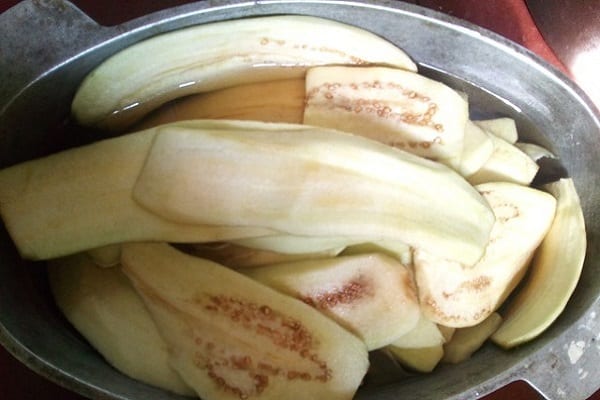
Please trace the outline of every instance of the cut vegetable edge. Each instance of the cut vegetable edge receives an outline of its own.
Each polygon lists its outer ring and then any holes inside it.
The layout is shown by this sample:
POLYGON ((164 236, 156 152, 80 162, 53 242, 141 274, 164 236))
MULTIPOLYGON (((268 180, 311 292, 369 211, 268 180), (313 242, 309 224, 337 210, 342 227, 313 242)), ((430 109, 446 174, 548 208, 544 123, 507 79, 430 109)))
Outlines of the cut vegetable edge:
POLYGON ((468 120, 468 104, 452 89, 443 83, 414 72, 396 68, 369 66, 322 66, 308 69, 306 76, 306 102, 303 121, 305 124, 340 130, 363 136, 416 155, 437 161, 452 167, 462 154, 465 130, 465 125, 468 120))
POLYGON ((373 253, 362 254, 276 264, 245 270, 244 274, 277 290, 301 300, 331 318, 363 340, 370 351, 381 348, 415 328, 420 316, 420 311, 411 271, 395 259, 383 254, 373 253))
POLYGON ((429 247, 433 251, 470 263, 480 258, 493 223, 493 214, 480 194, 459 175, 447 167, 389 147, 365 138, 337 131, 305 126, 270 124, 281 129, 275 135, 270 131, 247 131, 245 123, 238 122, 238 128, 227 131, 196 130, 174 125, 163 127, 157 136, 133 191, 135 201, 149 211, 171 221, 194 224, 259 226, 300 236, 358 236, 362 241, 382 239, 412 241, 409 245, 429 247), (446 200, 441 199, 434 188, 444 184, 446 200), (379 194, 368 199, 363 198, 367 186, 379 194), (345 218, 345 212, 351 208, 360 211, 351 219, 345 218), (245 191, 245 199, 230 195, 233 189, 245 191), (459 206, 447 207, 449 196, 459 206), (229 179, 217 179, 217 172, 229 179), (212 213, 203 213, 202 209, 211 209, 212 213), (199 168, 203 170, 202 174, 193 173, 199 168), (434 204, 425 204, 424 197, 434 204), (386 211, 390 218, 381 218, 386 211), (325 220, 338 222, 326 225, 325 220), (461 221, 452 225, 451 220, 461 221))
POLYGON ((563 311, 576 286, 582 271, 586 249, 585 223, 579 200, 573 180, 569 178, 564 178, 542 187, 557 198, 557 212, 552 226, 537 251, 530 267, 530 274, 523 286, 504 311, 504 322, 491 338, 494 343, 506 349, 523 344, 539 336, 556 320, 563 311))
POLYGON ((47 268, 49 284, 56 304, 66 318, 89 343, 93 347, 101 354, 108 363, 125 375, 153 386, 175 393, 191 396, 194 392, 169 365, 167 347, 144 304, 119 267, 103 268, 94 265, 86 254, 81 253, 50 261, 47 268))
POLYGON ((447 363, 457 364, 470 358, 487 340, 498 328, 502 322, 502 318, 499 313, 494 312, 488 316, 485 320, 474 326, 466 328, 457 329, 451 340, 444 345, 444 355, 441 361, 447 363))
POLYGON ((102 126, 111 130, 120 130, 167 101, 187 95, 247 83, 301 77, 308 66, 334 64, 389 64, 415 71, 417 67, 406 53, 385 39, 366 30, 350 25, 319 17, 283 15, 250 18, 204 24, 162 34, 135 44, 117 53, 100 65, 86 77, 76 94, 72 106, 72 113, 82 125, 102 126))
POLYGON ((242 394, 267 399, 276 399, 293 389, 299 390, 301 400, 319 397, 349 400, 357 389, 368 367, 368 354, 363 342, 331 320, 297 299, 284 295, 237 272, 210 261, 189 256, 164 243, 137 243, 123 245, 122 260, 123 270, 145 302, 162 336, 171 348, 170 359, 171 365, 202 398, 238 399, 242 394))

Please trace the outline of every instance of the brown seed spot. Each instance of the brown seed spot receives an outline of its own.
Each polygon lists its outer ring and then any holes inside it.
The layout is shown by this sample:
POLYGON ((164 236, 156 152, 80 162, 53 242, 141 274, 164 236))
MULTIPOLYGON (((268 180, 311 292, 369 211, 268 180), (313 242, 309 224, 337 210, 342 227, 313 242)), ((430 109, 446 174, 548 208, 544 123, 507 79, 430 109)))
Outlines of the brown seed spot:
POLYGON ((500 204, 494 204, 494 211, 496 218, 499 222, 505 223, 515 218, 519 217, 520 213, 519 208, 513 204, 509 203, 504 203, 500 204))
POLYGON ((349 304, 367 296, 372 295, 372 287, 370 281, 362 276, 357 277, 357 278, 346 283, 341 287, 329 292, 322 293, 312 297, 310 296, 306 296, 301 298, 304 302, 318 309, 329 309, 341 304, 349 304))
POLYGON ((254 382, 256 390, 258 394, 262 393, 267 386, 268 386, 269 380, 268 376, 260 374, 256 374, 253 378, 254 378, 254 382))
POLYGON ((307 96, 307 102, 320 95, 323 101, 322 106, 331 109, 337 108, 357 114, 361 113, 377 115, 380 118, 397 120, 406 124, 429 127, 439 132, 443 132, 444 128, 442 124, 434 122, 434 118, 438 110, 438 105, 427 96, 422 95, 415 91, 409 90, 394 82, 382 82, 378 80, 366 81, 358 83, 354 82, 345 84, 327 82, 318 87, 313 88, 307 96), (342 95, 343 89, 335 96, 331 96, 330 91, 336 90, 345 86, 354 91, 362 88, 373 91, 382 90, 394 90, 398 91, 399 96, 404 96, 419 103, 423 103, 425 109, 417 107, 414 101, 409 107, 398 106, 398 109, 393 110, 389 107, 383 106, 377 99, 357 98, 352 95, 342 95))
POLYGON ((428 296, 424 299, 422 304, 427 305, 434 314, 438 316, 442 320, 451 321, 454 323, 459 323, 467 321, 471 322, 476 321, 478 322, 489 315, 491 311, 489 307, 484 307, 478 310, 472 314, 470 320, 466 315, 462 314, 449 314, 442 310, 442 309, 435 300, 428 296))
POLYGON ((270 364, 263 362, 259 362, 257 366, 258 369, 264 371, 269 374, 273 376, 277 376, 281 373, 281 369, 270 364))
MULTIPOLYGON (((297 319, 287 316, 280 311, 264 304, 258 304, 235 297, 222 295, 205 295, 204 302, 211 305, 210 309, 203 307, 207 312, 215 314, 215 318, 227 318, 239 327, 267 339, 274 345, 279 347, 283 350, 293 352, 309 363, 304 369, 298 372, 297 378, 311 380, 324 375, 328 367, 327 363, 319 357, 319 341, 314 338, 312 332, 297 319)), ((232 376, 223 369, 230 371, 248 371, 251 377, 257 375, 260 382, 268 382, 268 376, 286 376, 289 366, 277 366, 275 360, 271 361, 267 358, 255 361, 252 356, 245 354, 232 354, 228 347, 220 345, 218 339, 214 341, 204 338, 201 349, 194 357, 194 363, 199 368, 208 369, 212 368, 212 379, 216 382, 220 382, 219 378, 225 378, 223 385, 224 389, 232 393, 236 390, 251 397, 261 385, 250 391, 246 388, 233 387, 237 385, 226 381, 232 376)))
POLYGON ((483 290, 491 285, 491 280, 489 277, 485 276, 482 275, 472 280, 466 282, 461 285, 461 287, 465 286, 464 287, 470 290, 478 291, 482 291, 483 290))
POLYGON ((266 306, 261 306, 260 308, 260 312, 264 315, 271 315, 272 311, 270 307, 266 306))
POLYGON ((251 357, 247 356, 231 356, 230 359, 231 364, 234 368, 239 369, 243 369, 245 370, 250 368, 252 364, 252 360, 251 357))
POLYGON ((406 148, 406 144, 407 143, 398 141, 394 141, 389 143, 390 146, 403 149, 404 148, 406 148))

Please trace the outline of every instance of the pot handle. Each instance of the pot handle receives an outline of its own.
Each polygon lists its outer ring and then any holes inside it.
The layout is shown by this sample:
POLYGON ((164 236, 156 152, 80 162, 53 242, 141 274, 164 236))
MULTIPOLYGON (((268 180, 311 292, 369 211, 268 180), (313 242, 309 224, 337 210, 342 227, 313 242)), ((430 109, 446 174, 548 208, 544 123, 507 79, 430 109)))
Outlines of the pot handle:
POLYGON ((111 30, 101 26, 68 1, 58 0, 24 0, 0 15, 0 67, 0 111, 4 109, 21 90, 42 75, 59 66, 67 60, 114 35, 111 30))
POLYGON ((600 301, 597 300, 581 319, 577 321, 555 341, 537 351, 533 357, 523 364, 519 375, 545 397, 550 400, 586 400, 597 391, 600 377, 600 301))

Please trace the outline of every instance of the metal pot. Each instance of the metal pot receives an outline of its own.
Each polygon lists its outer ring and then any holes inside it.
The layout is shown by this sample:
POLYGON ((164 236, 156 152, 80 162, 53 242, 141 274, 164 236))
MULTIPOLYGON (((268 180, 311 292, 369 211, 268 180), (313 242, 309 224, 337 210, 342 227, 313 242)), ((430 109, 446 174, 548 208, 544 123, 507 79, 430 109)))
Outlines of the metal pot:
MULTIPOLYGON (((159 33, 196 24, 255 15, 290 13, 314 15, 346 22, 375 32, 406 50, 418 64, 421 72, 468 93, 475 116, 505 115, 515 118, 524 139, 551 147, 558 154, 580 193, 588 230, 588 252, 582 278, 565 311, 552 327, 536 340, 512 351, 503 351, 488 344, 470 360, 457 366, 442 365, 433 374, 369 382, 359 390, 356 399, 471 399, 490 392, 515 380, 527 380, 549 399, 585 399, 598 389, 600 380, 600 217, 596 208, 600 198, 600 123, 598 113, 582 92, 558 71, 525 49, 485 30, 426 9, 404 3, 381 1, 212 1, 195 3, 156 13, 113 27, 100 26, 67 1, 26 0, 0 16, 0 168, 5 166, 98 138, 88 132, 62 129, 68 118, 71 99, 80 81, 99 62, 126 46, 159 33)), ((0 236, 0 342, 19 359, 40 374, 88 397, 114 399, 176 399, 180 398, 127 378, 110 367, 65 321, 55 307, 49 293, 43 266, 20 259, 6 231, 2 229, 0 236)))

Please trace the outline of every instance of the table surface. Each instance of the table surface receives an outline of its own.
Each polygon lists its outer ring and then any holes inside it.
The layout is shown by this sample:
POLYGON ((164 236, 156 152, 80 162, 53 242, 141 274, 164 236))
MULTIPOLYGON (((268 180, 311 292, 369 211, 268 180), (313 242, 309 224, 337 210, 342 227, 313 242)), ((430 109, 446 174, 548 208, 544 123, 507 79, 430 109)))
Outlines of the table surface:
MULTIPOLYGON (((468 21, 489 29, 529 48, 569 76, 582 87, 600 108, 600 102, 597 79, 591 80, 585 69, 574 64, 579 53, 585 52, 588 59, 598 61, 598 47, 594 47, 592 42, 598 43, 600 25, 587 29, 596 29, 586 36, 579 35, 567 46, 559 46, 566 41, 561 33, 559 20, 548 19, 548 15, 530 14, 539 8, 540 1, 506 0, 481 1, 477 0, 415 0, 408 2, 428 7, 468 21), (555 40, 545 40, 542 32, 549 38, 555 40)), ((21 364, 0 346, 0 398, 8 400, 45 400, 50 399, 73 400, 85 400, 84 398, 40 377, 21 364)), ((100 23, 106 25, 114 25, 147 13, 190 2, 190 0, 121 1, 117 0, 71 0, 78 6, 100 23)), ((503 399, 522 400, 543 399, 540 395, 525 382, 519 381, 511 384, 483 398, 483 400, 499 400, 503 399)), ((598 19, 600 8, 598 4, 592 9, 591 2, 580 1, 591 11, 586 14, 589 20, 598 19)), ((0 13, 17 4, 19 0, 0 0, 0 13)), ((600 400, 599 390, 588 400, 600 400)))

